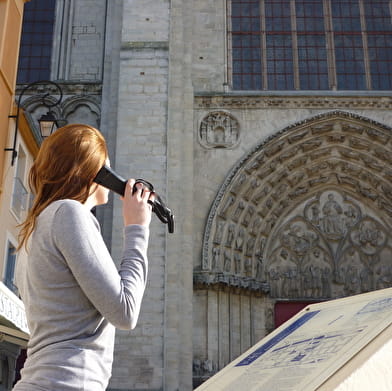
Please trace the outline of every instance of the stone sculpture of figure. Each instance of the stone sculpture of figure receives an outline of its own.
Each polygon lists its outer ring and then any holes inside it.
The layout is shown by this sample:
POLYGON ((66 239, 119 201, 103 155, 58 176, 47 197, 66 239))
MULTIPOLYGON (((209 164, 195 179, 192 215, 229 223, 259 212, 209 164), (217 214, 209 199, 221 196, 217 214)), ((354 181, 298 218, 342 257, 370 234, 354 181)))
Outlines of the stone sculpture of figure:
POLYGON ((307 289, 311 291, 307 293, 307 297, 319 298, 322 297, 329 297, 328 292, 330 289, 332 268, 326 259, 325 254, 318 246, 312 250, 310 259, 305 270, 307 270, 307 276, 310 280, 307 285, 307 289), (329 286, 328 288, 327 283, 329 286))
POLYGON ((357 211, 355 209, 352 205, 349 205, 347 209, 344 213, 345 217, 345 225, 348 230, 352 225, 353 227, 356 222, 358 217, 357 215, 357 211))
POLYGON ((219 214, 221 216, 225 218, 228 211, 234 203, 235 201, 235 197, 231 195, 230 195, 225 202, 223 207, 219 214))
POLYGON ((360 273, 361 287, 361 292, 368 292, 372 290, 372 272, 369 268, 365 267, 364 267, 360 273))
POLYGON ((243 225, 247 227, 249 224, 249 223, 255 212, 254 208, 251 206, 249 206, 243 218, 242 223, 243 225))
POLYGON ((263 260, 260 256, 258 259, 257 257, 256 272, 256 279, 258 280, 262 280, 263 276, 263 260))
POLYGON ((240 201, 236 209, 235 210, 233 215, 232 218, 234 221, 238 221, 238 220, 242 213, 246 205, 243 201, 240 201))
POLYGON ((376 269, 376 289, 382 289, 390 287, 392 283, 392 273, 391 266, 382 264, 376 269))
POLYGON ((303 280, 303 290, 304 296, 308 298, 311 297, 312 297, 312 277, 310 269, 308 265, 307 267, 305 267, 302 274, 303 280))
POLYGON ((230 224, 228 228, 228 232, 225 246, 227 247, 231 247, 234 239, 235 224, 230 224))
POLYGON ((326 298, 330 298, 331 296, 331 285, 332 281, 331 276, 331 269, 328 267, 324 267, 324 268, 322 271, 321 282, 322 280, 322 297, 326 298))
POLYGON ((252 179, 249 186, 248 187, 243 196, 244 196, 245 199, 249 200, 251 196, 255 190, 260 184, 258 180, 256 179, 252 179))
POLYGON ((252 258, 247 258, 245 259, 244 268, 244 272, 246 277, 252 277, 252 258))
POLYGON ((241 254, 237 253, 235 253, 234 256, 235 270, 235 274, 241 274, 242 270, 241 264, 242 262, 242 258, 241 254))
POLYGON ((278 265, 276 268, 273 267, 269 269, 268 273, 269 277, 270 287, 270 293, 271 297, 281 297, 281 279, 279 267, 278 265))
POLYGON ((219 222, 218 222, 215 233, 213 242, 216 244, 220 244, 222 239, 224 227, 225 227, 225 222, 221 221, 219 222))
POLYGON ((261 225, 262 220, 261 219, 258 215, 254 220, 252 224, 251 234, 257 235, 259 229, 261 225))
POLYGON ((316 298, 320 298, 322 295, 322 269, 317 265, 312 265, 311 264, 310 269, 312 280, 312 297, 316 298))
POLYGON ((317 204, 313 204, 311 207, 311 212, 310 221, 311 221, 313 225, 317 226, 319 225, 320 217, 320 210, 318 205, 317 204))
POLYGON ((224 254, 224 271, 227 272, 231 272, 231 255, 229 251, 225 251, 224 254))
POLYGON ((194 359, 193 362, 193 374, 196 375, 200 375, 201 373, 201 361, 198 359, 194 359))
POLYGON ((346 273, 345 284, 345 290, 347 295, 353 295, 359 293, 360 282, 359 273, 357 267, 356 267, 352 264, 347 267, 346 273))
POLYGON ((218 247, 214 247, 212 251, 213 254, 212 261, 211 269, 214 271, 219 269, 220 265, 219 260, 220 252, 220 248, 218 247))
POLYGON ((328 201, 326 201, 322 209, 324 215, 323 220, 323 228, 325 233, 330 234, 341 234, 342 232, 341 219, 341 215, 343 212, 342 208, 339 204, 334 198, 334 196, 331 192, 328 196, 328 201))
POLYGON ((244 235, 245 233, 243 228, 242 227, 238 233, 235 243, 235 246, 236 250, 242 251, 243 247, 244 239, 244 235))
POLYGON ((246 246, 246 256, 252 256, 253 251, 254 249, 255 243, 255 239, 254 237, 250 237, 247 241, 246 246))
POLYGON ((243 186, 247 179, 247 177, 245 173, 241 173, 239 177, 236 181, 235 185, 233 186, 232 191, 236 194, 238 194, 241 190, 243 187, 243 186))
POLYGON ((272 264, 269 271, 270 281, 273 286, 273 291, 277 296, 274 297, 290 297, 290 292, 293 290, 292 286, 293 282, 292 280, 297 271, 297 266, 294 262, 289 259, 289 253, 285 248, 281 248, 275 260, 272 264))
POLYGON ((202 366, 202 368, 205 374, 209 374, 213 373, 214 370, 213 363, 212 361, 207 359, 208 360, 203 361, 202 366))
POLYGON ((298 277, 298 273, 297 268, 292 268, 290 269, 289 269, 287 277, 288 277, 288 296, 291 298, 295 298, 299 297, 300 291, 300 281, 298 277))

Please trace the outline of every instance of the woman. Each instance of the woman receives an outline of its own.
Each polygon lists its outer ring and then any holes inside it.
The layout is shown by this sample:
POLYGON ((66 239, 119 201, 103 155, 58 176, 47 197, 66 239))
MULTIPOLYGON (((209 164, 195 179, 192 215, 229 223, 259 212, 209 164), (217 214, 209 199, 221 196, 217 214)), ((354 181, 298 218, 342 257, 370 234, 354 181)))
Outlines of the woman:
POLYGON ((147 201, 155 196, 139 185, 136 192, 132 194, 133 179, 129 180, 123 200, 124 240, 122 262, 118 271, 103 241, 97 221, 90 211, 94 206, 106 203, 108 199, 108 190, 92 182, 102 165, 109 163, 105 140, 98 130, 86 125, 72 124, 58 130, 44 141, 30 172, 30 185, 35 194, 34 203, 21 230, 19 247, 26 246, 29 256, 17 265, 16 280, 25 307, 30 334, 26 360, 20 379, 13 391, 102 391, 106 389, 111 373, 115 327, 129 330, 136 326, 147 277, 147 249, 151 216, 151 206, 147 201))

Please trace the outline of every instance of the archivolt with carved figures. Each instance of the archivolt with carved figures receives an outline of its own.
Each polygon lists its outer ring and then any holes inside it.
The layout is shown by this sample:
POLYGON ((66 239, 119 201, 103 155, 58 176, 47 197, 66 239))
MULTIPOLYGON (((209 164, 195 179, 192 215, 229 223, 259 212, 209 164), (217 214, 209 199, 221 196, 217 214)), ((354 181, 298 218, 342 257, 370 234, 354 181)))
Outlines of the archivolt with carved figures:
POLYGON ((287 128, 259 144, 240 161, 227 177, 212 206, 205 232, 201 270, 195 271, 195 282, 203 284, 219 284, 268 293, 273 298, 312 299, 334 298, 392 286, 392 130, 384 125, 350 113, 334 111, 301 122, 287 128))

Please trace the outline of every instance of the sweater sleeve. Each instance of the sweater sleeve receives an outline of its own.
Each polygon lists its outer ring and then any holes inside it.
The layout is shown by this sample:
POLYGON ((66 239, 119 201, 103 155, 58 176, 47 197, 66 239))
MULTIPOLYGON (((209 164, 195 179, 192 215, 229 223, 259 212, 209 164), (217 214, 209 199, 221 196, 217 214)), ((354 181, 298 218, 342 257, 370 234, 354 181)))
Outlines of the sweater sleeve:
POLYGON ((149 231, 147 227, 136 225, 124 227, 124 241, 122 261, 118 271, 109 253, 92 215, 83 205, 75 201, 71 201, 62 204, 57 211, 53 221, 53 235, 56 246, 61 253, 83 292, 98 311, 111 323, 116 327, 122 329, 133 329, 136 325, 146 284, 148 266, 147 255, 147 250, 149 231))

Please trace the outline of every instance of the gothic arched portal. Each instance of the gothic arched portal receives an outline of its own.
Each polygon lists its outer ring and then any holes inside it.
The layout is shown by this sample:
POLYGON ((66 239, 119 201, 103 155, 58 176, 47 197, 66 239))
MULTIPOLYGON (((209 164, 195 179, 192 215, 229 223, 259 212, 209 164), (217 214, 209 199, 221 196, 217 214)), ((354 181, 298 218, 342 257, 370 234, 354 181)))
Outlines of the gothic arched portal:
POLYGON ((283 130, 258 145, 236 165, 227 177, 214 202, 210 212, 204 238, 202 266, 200 271, 195 271, 195 281, 210 284, 216 283, 269 293, 270 298, 313 299, 335 298, 392 286, 392 130, 384 125, 349 113, 334 111, 298 123, 283 130))

